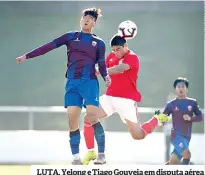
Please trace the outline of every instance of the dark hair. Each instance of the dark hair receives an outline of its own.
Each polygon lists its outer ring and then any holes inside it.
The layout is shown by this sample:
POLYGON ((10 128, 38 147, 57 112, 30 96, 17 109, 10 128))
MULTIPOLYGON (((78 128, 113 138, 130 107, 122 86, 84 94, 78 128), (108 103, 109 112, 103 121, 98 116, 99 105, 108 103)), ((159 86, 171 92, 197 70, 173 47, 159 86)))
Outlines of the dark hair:
POLYGON ((98 18, 99 17, 101 17, 102 16, 101 11, 101 9, 97 8, 87 8, 89 9, 85 9, 82 11, 82 15, 84 16, 89 15, 95 18, 95 22, 98 18))
POLYGON ((189 85, 189 82, 187 78, 182 77, 178 77, 174 82, 173 86, 174 86, 175 89, 177 85, 177 84, 181 82, 183 82, 188 89, 189 85))
POLYGON ((127 42, 125 38, 117 34, 113 36, 110 42, 111 47, 114 46, 125 46, 123 45, 127 42))

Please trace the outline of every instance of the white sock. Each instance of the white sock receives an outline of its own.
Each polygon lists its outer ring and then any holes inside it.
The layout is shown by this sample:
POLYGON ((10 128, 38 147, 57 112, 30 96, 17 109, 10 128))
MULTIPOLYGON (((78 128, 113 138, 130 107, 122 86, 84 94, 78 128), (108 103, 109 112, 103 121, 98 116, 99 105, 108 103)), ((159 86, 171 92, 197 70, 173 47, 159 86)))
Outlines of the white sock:
POLYGON ((74 154, 73 157, 74 160, 78 160, 80 158, 79 155, 80 154, 74 154))
POLYGON ((104 155, 104 153, 98 153, 98 155, 104 155))

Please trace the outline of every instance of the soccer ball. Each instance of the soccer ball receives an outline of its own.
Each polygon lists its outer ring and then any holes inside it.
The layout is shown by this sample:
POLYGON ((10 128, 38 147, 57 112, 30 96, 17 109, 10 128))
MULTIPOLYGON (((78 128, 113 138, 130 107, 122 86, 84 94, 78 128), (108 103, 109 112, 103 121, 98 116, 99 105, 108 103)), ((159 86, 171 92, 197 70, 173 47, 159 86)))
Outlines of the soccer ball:
POLYGON ((137 32, 137 27, 135 23, 129 20, 125 21, 124 21, 119 24, 118 29, 118 34, 126 39, 132 39, 136 36, 137 32))

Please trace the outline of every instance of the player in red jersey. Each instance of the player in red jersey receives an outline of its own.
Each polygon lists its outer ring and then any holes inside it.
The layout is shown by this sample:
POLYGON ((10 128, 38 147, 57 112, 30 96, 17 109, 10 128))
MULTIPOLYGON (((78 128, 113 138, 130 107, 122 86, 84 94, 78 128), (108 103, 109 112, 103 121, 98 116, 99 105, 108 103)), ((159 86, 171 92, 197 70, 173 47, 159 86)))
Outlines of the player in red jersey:
MULTIPOLYGON (((140 66, 139 59, 135 53, 128 49, 128 45, 125 39, 120 36, 116 35, 111 39, 112 52, 108 56, 106 60, 106 64, 108 72, 111 78, 111 84, 106 91, 106 95, 100 96, 99 118, 109 117, 115 112, 119 114, 123 122, 127 124, 128 129, 133 139, 138 140, 145 139, 146 135, 152 132, 158 124, 158 122, 167 122, 169 119, 167 115, 161 113, 155 112, 155 115, 147 122, 141 125, 139 121, 138 114, 137 102, 141 102, 141 95, 137 88, 137 83, 139 68, 140 66)), ((101 158, 100 153, 97 157, 94 151, 94 131, 86 117, 85 116, 84 129, 84 135, 86 143, 88 149, 88 153, 85 157, 83 162, 85 165, 89 163, 89 161, 98 158, 95 162, 97 164, 105 164, 105 157, 101 158)))

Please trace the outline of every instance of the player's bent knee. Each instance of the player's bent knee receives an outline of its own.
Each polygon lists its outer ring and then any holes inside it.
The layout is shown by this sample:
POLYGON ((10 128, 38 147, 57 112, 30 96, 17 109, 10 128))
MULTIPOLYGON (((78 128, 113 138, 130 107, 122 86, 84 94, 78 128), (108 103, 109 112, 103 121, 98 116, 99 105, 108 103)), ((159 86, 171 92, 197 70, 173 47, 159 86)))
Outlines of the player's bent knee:
POLYGON ((104 118, 108 116, 100 104, 98 112, 98 118, 100 118, 100 119, 104 118))
POLYGON ((144 135, 140 133, 138 133, 130 132, 131 135, 134 140, 140 140, 144 139, 144 135))
POLYGON ((84 120, 84 127, 91 127, 92 125, 87 116, 87 115, 86 113, 84 120))
POLYGON ((132 138, 135 140, 141 140, 145 138, 142 136, 135 135, 133 136, 132 134, 132 138))
POLYGON ((99 122, 98 118, 92 118, 94 117, 90 118, 89 119, 89 123, 90 121, 91 125, 95 124, 99 122))
POLYGON ((182 154, 183 158, 186 159, 191 159, 191 154, 190 150, 185 150, 182 154))
POLYGON ((96 113, 92 112, 90 112, 88 113, 87 114, 88 123, 89 122, 92 124, 94 124, 98 122, 99 120, 98 119, 98 115, 97 117, 96 113))
POLYGON ((173 154, 172 154, 169 161, 168 160, 170 166, 171 165, 178 165, 180 162, 180 160, 177 155, 173 154))
POLYGON ((89 120, 87 114, 85 114, 84 118, 84 122, 89 122, 89 120))
POLYGON ((126 124, 127 122, 128 129, 133 139, 138 140, 144 139, 145 135, 142 129, 141 128, 139 123, 134 123, 126 119, 126 124))

